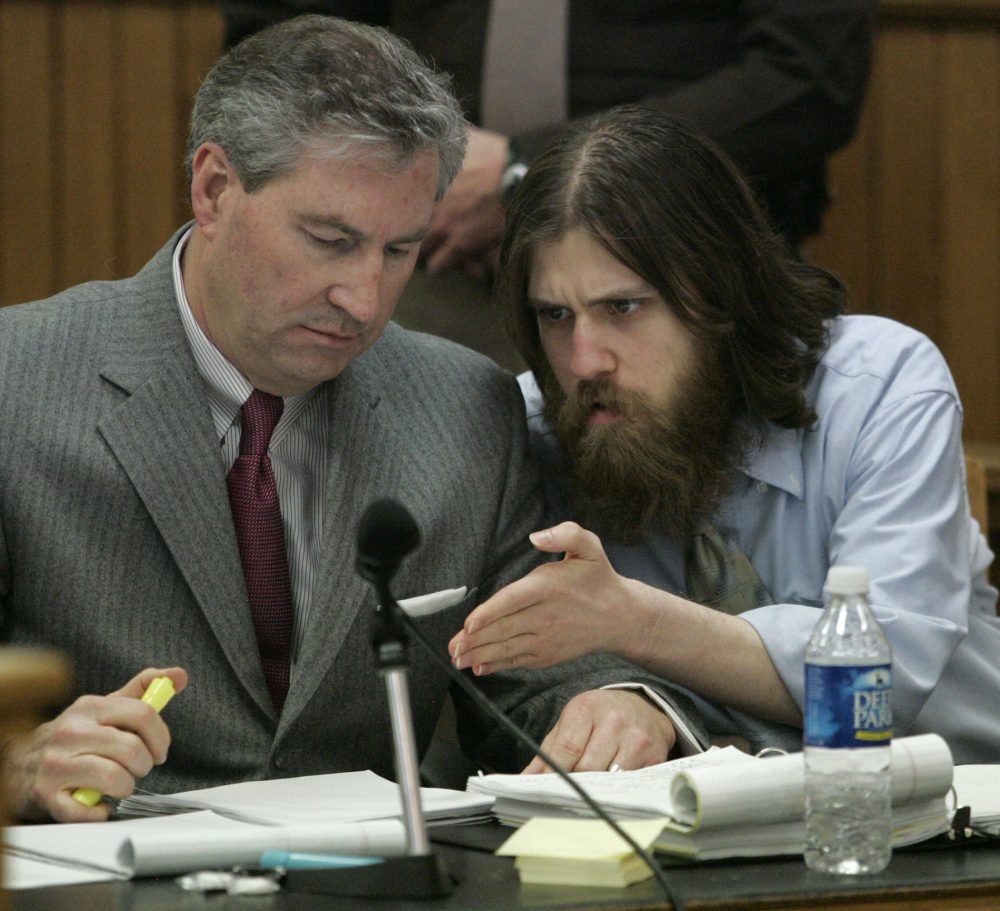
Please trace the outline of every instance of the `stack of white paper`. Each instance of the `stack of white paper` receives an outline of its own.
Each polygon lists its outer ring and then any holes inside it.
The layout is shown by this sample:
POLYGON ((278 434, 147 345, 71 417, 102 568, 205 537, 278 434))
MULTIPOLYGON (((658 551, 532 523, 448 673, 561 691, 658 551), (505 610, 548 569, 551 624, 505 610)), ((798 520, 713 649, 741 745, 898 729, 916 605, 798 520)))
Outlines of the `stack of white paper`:
POLYGON ((971 821, 975 828, 993 835, 1000 835, 1000 765, 960 765, 955 768, 954 785, 956 790, 958 806, 969 806, 971 810, 971 821))
MULTIPOLYGON (((675 775, 689 769, 723 765, 727 768, 755 762, 754 758, 733 747, 711 749, 703 753, 628 772, 584 772, 571 775, 606 811, 621 819, 673 816, 673 803, 669 787, 675 775)), ((583 798, 561 778, 551 774, 530 776, 494 774, 469 778, 466 791, 496 798, 493 809, 494 815, 507 825, 518 825, 531 817, 543 815, 547 817, 593 815, 583 798)))
MULTIPOLYGON (((389 856, 406 853, 406 840, 398 785, 367 771, 243 783, 171 795, 137 795, 120 803, 150 817, 103 823, 61 824, 10 827, 3 832, 4 886, 11 889, 187 872, 205 869, 255 865, 263 851, 271 849, 329 853, 389 856)), ((444 789, 423 788, 420 795, 426 815, 440 822, 488 817, 492 798, 444 789)))
MULTIPOLYGON (((573 777, 616 819, 663 817, 667 820, 655 846, 659 850, 700 859, 802 852, 804 841, 804 774, 802 754, 758 759, 729 748, 629 772, 573 773, 573 777)), ((945 797, 951 788, 953 772, 951 753, 943 739, 934 734, 895 739, 892 746, 893 843, 897 846, 918 842, 949 829, 949 815, 945 797)), ((497 797, 494 811, 502 821, 515 825, 534 816, 593 815, 582 799, 564 782, 553 777, 483 776, 469 779, 468 790, 497 797)))
MULTIPOLYGON (((368 771, 353 772, 245 782, 167 795, 158 795, 140 791, 119 802, 117 812, 120 817, 148 816, 211 810, 236 820, 265 825, 286 825, 330 820, 339 822, 401 817, 402 812, 398 785, 368 771)), ((472 818, 488 818, 492 803, 488 796, 437 788, 420 788, 423 813, 428 822, 452 822, 472 818)))
POLYGON ((4 831, 4 887, 10 889, 189 872, 194 870, 256 865, 263 851, 271 849, 312 852, 386 856, 402 855, 407 847, 403 824, 396 819, 283 826, 263 826, 225 818, 207 810, 183 815, 117 822, 39 825, 11 827, 4 831))

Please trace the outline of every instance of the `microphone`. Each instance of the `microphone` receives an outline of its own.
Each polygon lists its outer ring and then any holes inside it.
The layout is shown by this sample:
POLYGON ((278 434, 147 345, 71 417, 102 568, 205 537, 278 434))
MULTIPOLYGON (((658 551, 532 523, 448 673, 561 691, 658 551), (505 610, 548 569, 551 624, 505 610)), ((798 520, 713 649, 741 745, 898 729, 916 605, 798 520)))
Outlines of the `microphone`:
POLYGON ((359 574, 375 587, 380 603, 383 607, 395 603, 389 590, 389 583, 405 557, 419 546, 420 540, 419 529, 411 514, 399 502, 389 499, 374 501, 365 511, 358 526, 356 567, 359 574))

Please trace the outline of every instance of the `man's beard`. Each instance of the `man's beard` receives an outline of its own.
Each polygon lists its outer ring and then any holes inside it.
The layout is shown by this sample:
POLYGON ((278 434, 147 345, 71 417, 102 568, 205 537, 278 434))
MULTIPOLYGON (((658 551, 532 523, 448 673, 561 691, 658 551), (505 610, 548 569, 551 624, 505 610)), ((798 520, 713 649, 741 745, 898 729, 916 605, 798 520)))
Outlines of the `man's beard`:
POLYGON ((634 544, 651 534, 665 534, 679 541, 687 541, 694 530, 713 514, 730 487, 734 469, 741 464, 748 445, 747 435, 738 428, 736 399, 718 358, 703 352, 698 362, 673 390, 670 404, 662 410, 651 405, 643 394, 619 389, 607 380, 581 381, 568 398, 552 379, 546 391, 546 412, 571 463, 575 484, 575 512, 582 524, 612 543, 634 544), (606 425, 589 423, 596 401, 619 417, 606 425))

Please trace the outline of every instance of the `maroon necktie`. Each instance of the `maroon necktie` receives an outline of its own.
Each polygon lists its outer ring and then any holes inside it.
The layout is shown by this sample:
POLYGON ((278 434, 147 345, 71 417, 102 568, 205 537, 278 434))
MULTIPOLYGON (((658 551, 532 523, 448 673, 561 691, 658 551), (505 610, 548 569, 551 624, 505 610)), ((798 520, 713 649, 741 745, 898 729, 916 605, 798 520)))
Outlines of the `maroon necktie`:
POLYGON ((290 580, 276 485, 270 459, 267 453, 271 436, 283 410, 283 399, 255 389, 240 411, 242 427, 239 454, 227 478, 231 506, 250 606, 265 678, 275 710, 280 715, 289 684, 292 623, 293 615, 290 580))

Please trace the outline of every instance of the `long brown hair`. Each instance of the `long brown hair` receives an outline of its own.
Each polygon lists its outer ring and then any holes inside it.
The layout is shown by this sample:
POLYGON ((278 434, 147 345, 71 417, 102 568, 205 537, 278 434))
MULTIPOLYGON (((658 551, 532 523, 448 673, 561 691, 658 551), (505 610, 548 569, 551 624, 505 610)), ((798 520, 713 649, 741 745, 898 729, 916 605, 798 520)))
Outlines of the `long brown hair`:
POLYGON ((846 292, 838 278, 795 257, 767 221, 749 186, 726 155, 707 139, 667 114, 623 106, 571 127, 532 164, 510 207, 495 292, 516 345, 544 389, 552 389, 553 377, 541 347, 535 314, 525 304, 534 250, 576 228, 587 232, 627 267, 651 284, 698 339, 716 347, 723 368, 730 376, 739 411, 755 421, 769 420, 788 428, 809 427, 817 417, 803 391, 830 340, 825 321, 842 311, 846 292))

